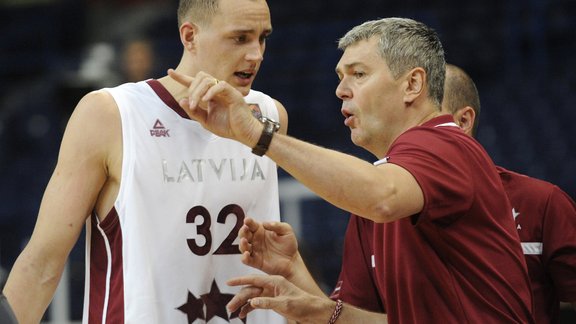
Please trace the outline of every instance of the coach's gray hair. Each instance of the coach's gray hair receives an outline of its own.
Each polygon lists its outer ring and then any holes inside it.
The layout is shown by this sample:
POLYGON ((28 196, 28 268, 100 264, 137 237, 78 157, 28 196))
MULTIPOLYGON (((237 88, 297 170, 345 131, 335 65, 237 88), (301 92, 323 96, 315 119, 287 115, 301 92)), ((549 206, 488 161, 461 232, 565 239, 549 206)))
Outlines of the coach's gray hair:
POLYGON ((443 97, 445 73, 445 64, 444 51, 438 36, 435 31, 424 24, 407 18, 385 18, 377 20, 369 21, 355 27, 348 32, 339 40, 338 48, 342 50, 360 41, 369 39, 375 36, 379 37, 379 54, 386 62, 395 80, 413 68, 420 67, 424 69, 427 76, 429 97, 440 107, 443 97))
POLYGON ((181 26, 184 22, 189 21, 196 24, 204 24, 208 23, 214 14, 218 11, 219 5, 220 0, 179 0, 179 6, 177 11, 178 19, 178 26, 181 26))

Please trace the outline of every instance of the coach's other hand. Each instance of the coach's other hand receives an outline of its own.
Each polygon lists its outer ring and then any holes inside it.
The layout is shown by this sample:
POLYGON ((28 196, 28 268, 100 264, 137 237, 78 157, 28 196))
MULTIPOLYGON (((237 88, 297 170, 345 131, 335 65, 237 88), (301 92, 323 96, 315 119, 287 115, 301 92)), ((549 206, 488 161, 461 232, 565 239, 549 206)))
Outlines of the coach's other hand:
POLYGON ((230 312, 234 312, 241 308, 239 318, 245 318, 249 312, 255 309, 267 309, 272 310, 289 319, 294 320, 300 323, 313 323, 326 322, 335 306, 335 302, 325 297, 320 297, 309 294, 294 285, 281 276, 257 275, 252 275, 230 279, 227 283, 231 286, 244 286, 232 299, 228 304, 227 307, 230 312))

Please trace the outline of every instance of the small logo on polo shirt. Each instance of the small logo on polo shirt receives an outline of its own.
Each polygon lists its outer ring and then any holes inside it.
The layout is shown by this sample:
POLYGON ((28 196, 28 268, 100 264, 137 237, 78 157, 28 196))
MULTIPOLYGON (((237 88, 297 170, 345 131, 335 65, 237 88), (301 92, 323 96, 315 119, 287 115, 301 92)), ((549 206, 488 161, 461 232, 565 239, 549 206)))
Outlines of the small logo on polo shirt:
POLYGON ((170 137, 169 131, 171 130, 167 129, 166 129, 162 122, 158 119, 157 119, 152 129, 150 129, 150 135, 154 137, 170 137))
MULTIPOLYGON (((512 208, 512 212, 514 220, 518 219, 516 218, 521 214, 514 209, 516 208, 512 208)), ((517 226, 517 230, 521 230, 522 228, 520 224, 518 222, 517 226)))
POLYGON ((513 218, 515 219, 521 214, 514 209, 516 208, 512 208, 512 210, 513 218))

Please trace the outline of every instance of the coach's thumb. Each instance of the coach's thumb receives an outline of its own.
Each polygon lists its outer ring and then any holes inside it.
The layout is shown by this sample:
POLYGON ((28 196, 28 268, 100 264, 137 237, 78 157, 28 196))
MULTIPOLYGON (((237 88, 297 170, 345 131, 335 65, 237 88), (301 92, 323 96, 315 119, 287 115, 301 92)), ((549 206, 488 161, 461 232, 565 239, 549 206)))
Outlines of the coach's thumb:
POLYGON ((290 224, 283 222, 265 222, 264 224, 263 222, 263 227, 267 230, 273 231, 274 232, 279 235, 284 235, 293 233, 293 230, 290 224))

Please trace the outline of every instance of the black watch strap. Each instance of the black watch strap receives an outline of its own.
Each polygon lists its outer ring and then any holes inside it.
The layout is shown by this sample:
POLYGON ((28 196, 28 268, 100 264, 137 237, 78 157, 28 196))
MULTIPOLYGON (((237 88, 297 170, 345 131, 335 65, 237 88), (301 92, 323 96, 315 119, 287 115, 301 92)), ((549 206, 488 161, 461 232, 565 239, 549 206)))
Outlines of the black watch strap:
POLYGON ((278 131, 280 127, 279 123, 273 120, 263 116, 258 119, 264 126, 262 133, 256 145, 252 150, 252 153, 259 156, 263 156, 267 151, 271 142, 274 133, 278 131))

